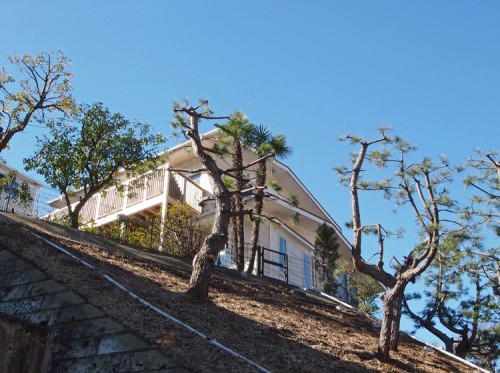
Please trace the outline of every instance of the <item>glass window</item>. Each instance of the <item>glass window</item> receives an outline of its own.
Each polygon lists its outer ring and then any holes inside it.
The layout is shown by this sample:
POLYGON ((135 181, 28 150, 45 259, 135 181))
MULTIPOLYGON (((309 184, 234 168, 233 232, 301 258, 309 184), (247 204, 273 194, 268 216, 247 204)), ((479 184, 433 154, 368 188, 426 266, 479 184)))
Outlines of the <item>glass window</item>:
POLYGON ((310 258, 308 255, 304 254, 303 258, 304 266, 304 287, 306 288, 310 288, 311 286, 311 269, 310 258))
MULTIPOLYGON (((279 250, 281 254, 286 254, 287 250, 287 242, 284 238, 280 236, 279 239, 279 250)), ((284 255, 279 255, 279 263, 284 267, 285 259, 284 255)), ((280 272, 284 273, 284 269, 282 266, 280 269, 280 272)))
POLYGON ((201 172, 199 172, 194 174, 193 174, 189 176, 190 180, 191 180, 198 185, 200 185, 201 177, 201 172))

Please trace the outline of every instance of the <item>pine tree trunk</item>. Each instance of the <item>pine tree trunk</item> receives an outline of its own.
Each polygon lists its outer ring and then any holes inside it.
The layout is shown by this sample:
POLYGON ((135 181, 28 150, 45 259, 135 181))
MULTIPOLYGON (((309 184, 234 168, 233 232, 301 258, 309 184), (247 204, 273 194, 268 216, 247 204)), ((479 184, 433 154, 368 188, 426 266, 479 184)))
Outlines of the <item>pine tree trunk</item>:
POLYGON ((379 360, 384 361, 388 361, 390 358, 389 354, 390 348, 390 343, 393 314, 392 306, 388 294, 384 294, 383 299, 382 323, 379 338, 378 348, 377 353, 379 360))
MULTIPOLYGON (((243 169, 242 147, 239 138, 235 137, 233 139, 233 167, 236 169, 235 174, 236 178, 235 187, 236 192, 232 198, 232 202, 233 212, 237 213, 242 211, 244 206, 243 203, 243 198, 241 194, 244 184, 242 180, 243 176, 242 167, 243 169)), ((244 221, 243 216, 239 215, 233 217, 233 238, 235 254, 235 263, 238 271, 244 271, 245 260, 244 255, 244 221)))
POLYGON ((187 294, 193 298, 201 302, 206 302, 210 285, 211 275, 212 269, 219 252, 223 250, 228 240, 228 229, 231 213, 231 200, 230 193, 227 189, 222 178, 222 172, 215 161, 205 150, 202 144, 198 129, 198 122, 201 116, 195 108, 179 109, 189 115, 189 128, 183 132, 190 137, 192 146, 195 154, 205 169, 213 184, 213 197, 215 201, 215 214, 211 234, 205 239, 201 249, 194 260, 193 267, 193 271, 191 275, 187 294))
MULTIPOLYGON (((238 250, 239 246, 239 227, 238 229, 239 222, 236 215, 231 218, 232 238, 231 245, 234 252, 234 258, 236 267, 239 268, 241 264, 240 263, 240 258, 238 250)), ((233 195, 231 198, 231 211, 238 211, 238 204, 236 200, 237 195, 233 195)))
POLYGON ((395 303, 393 307, 393 317, 391 331, 391 345, 390 347, 391 351, 398 351, 399 338, 400 330, 400 325, 402 306, 402 295, 395 298, 395 303))
POLYGON ((248 274, 252 274, 254 269, 254 264, 258 246, 258 242, 260 229, 260 219, 258 218, 254 220, 252 230, 252 237, 251 250, 248 267, 246 271, 248 274))
POLYGON ((382 316, 382 322, 377 353, 378 357, 381 361, 390 361, 390 349, 397 351, 397 347, 399 332, 399 326, 401 314, 402 301, 405 285, 404 283, 397 283, 391 290, 382 296, 383 307, 382 316))
POLYGON ((465 358, 472 348, 472 344, 469 338, 469 330, 467 329, 463 331, 461 336, 462 338, 458 343, 456 347, 455 348, 455 355, 464 359, 466 359, 465 358))
MULTIPOLYGON (((235 261, 236 267, 238 271, 244 271, 245 260, 244 255, 244 227, 243 229, 244 220, 242 216, 235 216, 232 218, 233 238, 233 246, 235 254, 235 261)), ((243 209, 240 195, 237 194, 232 196, 235 201, 233 211, 242 211, 243 209)))
POLYGON ((264 188, 266 181, 266 170, 267 172, 266 160, 262 160, 264 161, 259 162, 256 181, 255 185, 257 189, 255 197, 254 214, 257 215, 253 222, 251 245, 250 261, 247 269, 247 273, 249 274, 253 273, 255 258, 257 252, 260 230, 260 215, 263 209, 263 202, 264 188))
POLYGON ((196 256, 193 263, 193 270, 191 275, 187 294, 196 300, 202 303, 206 302, 210 285, 212 269, 220 251, 222 251, 227 243, 228 239, 228 228, 230 217, 230 198, 228 194, 222 193, 216 200, 216 211, 211 233, 205 240, 200 250, 196 256))
POLYGON ((211 275, 218 252, 214 253, 214 248, 219 247, 223 248, 225 244, 222 236, 211 234, 207 239, 201 249, 195 257, 193 264, 193 270, 190 278, 189 287, 187 294, 201 303, 206 302, 208 295, 211 279, 211 275))

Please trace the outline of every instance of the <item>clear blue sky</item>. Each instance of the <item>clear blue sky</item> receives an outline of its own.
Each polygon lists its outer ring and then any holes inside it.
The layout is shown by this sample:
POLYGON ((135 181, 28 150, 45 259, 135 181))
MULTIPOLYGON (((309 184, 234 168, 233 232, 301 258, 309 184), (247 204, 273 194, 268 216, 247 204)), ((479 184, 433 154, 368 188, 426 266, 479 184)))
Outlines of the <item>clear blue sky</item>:
MULTIPOLYGON (((347 192, 338 185, 331 167, 346 161, 350 148, 335 140, 346 132, 372 137, 379 125, 388 125, 418 146, 422 154, 433 156, 445 153, 453 162, 463 162, 476 146, 486 149, 500 148, 500 2, 496 1, 280 1, 182 1, 74 0, 44 1, 3 1, 0 50, 0 65, 6 65, 6 57, 15 53, 35 53, 41 50, 61 50, 72 59, 73 84, 77 101, 89 103, 98 101, 131 119, 142 119, 168 135, 173 100, 208 98, 216 114, 224 115, 240 108, 254 122, 267 124, 276 133, 286 134, 295 152, 286 162, 323 205, 340 224, 350 219, 350 205, 347 192)), ((22 169, 22 158, 31 155, 35 129, 26 132, 12 142, 12 150, 1 153, 10 165, 22 169)), ((378 211, 380 206, 371 205, 371 209, 378 211)))

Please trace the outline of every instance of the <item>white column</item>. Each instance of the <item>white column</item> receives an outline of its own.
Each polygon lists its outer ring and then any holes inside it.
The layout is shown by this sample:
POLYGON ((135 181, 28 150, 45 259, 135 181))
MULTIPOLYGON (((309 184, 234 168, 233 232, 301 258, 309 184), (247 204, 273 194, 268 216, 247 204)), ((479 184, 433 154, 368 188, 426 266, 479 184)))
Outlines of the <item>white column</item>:
POLYGON ((169 165, 168 163, 163 167, 164 177, 164 182, 162 198, 161 216, 160 227, 160 248, 158 249, 162 250, 163 238, 164 227, 166 222, 166 218, 168 206, 168 202, 169 180, 169 165))

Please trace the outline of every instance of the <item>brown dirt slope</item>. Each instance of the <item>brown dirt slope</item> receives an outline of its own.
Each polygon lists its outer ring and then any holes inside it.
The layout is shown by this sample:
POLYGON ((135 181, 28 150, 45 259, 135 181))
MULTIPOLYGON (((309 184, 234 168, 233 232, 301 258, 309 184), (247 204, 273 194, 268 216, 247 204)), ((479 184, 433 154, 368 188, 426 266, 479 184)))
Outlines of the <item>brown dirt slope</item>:
MULTIPOLYGON (((290 288, 274 282, 267 283, 258 279, 248 281, 223 271, 213 279, 209 302, 203 305, 194 303, 184 295, 190 273, 185 266, 174 266, 170 260, 161 261, 161 254, 150 257, 139 251, 140 257, 134 255, 133 250, 109 250, 112 244, 107 247, 77 243, 47 229, 36 229, 36 223, 27 221, 30 231, 36 231, 91 264, 158 308, 274 372, 474 372, 475 370, 438 353, 424 350, 424 346, 406 336, 402 336, 399 352, 393 352, 391 363, 380 363, 373 355, 377 345, 378 332, 370 318, 351 310, 337 310, 333 304, 321 301, 299 300, 292 296, 290 288)), ((192 371, 205 372, 253 372, 257 370, 251 365, 220 350, 180 326, 158 315, 108 282, 98 273, 85 267, 32 235, 21 224, 0 222, 0 249, 7 249, 35 264, 48 275, 79 294, 130 330, 161 349, 165 354, 192 371)))

